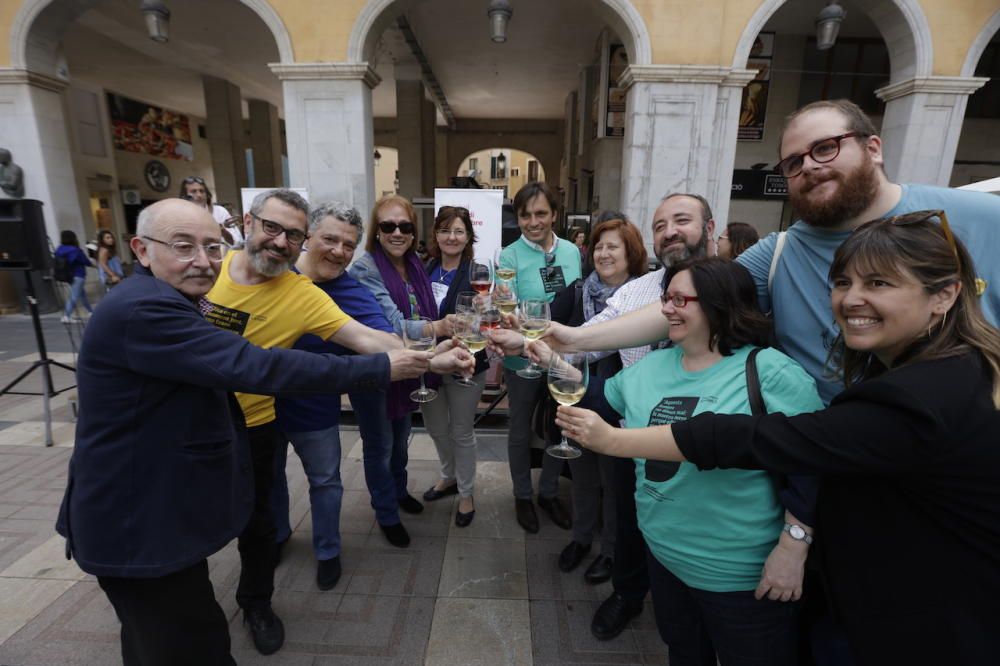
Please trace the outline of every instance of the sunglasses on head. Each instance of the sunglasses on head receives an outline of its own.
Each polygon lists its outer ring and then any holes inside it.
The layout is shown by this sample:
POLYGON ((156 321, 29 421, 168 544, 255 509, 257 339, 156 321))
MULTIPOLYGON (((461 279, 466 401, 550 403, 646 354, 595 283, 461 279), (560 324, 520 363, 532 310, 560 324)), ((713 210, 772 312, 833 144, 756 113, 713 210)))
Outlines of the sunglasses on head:
POLYGON ((380 221, 377 226, 381 232, 387 234, 392 234, 398 229, 403 235, 413 235, 415 231, 415 226, 412 222, 380 221))
POLYGON ((856 228, 855 232, 866 227, 882 224, 890 224, 894 226, 907 226, 919 224, 937 219, 944 235, 959 265, 961 265, 961 261, 954 236, 950 227, 946 213, 942 210, 923 210, 871 221, 856 228))

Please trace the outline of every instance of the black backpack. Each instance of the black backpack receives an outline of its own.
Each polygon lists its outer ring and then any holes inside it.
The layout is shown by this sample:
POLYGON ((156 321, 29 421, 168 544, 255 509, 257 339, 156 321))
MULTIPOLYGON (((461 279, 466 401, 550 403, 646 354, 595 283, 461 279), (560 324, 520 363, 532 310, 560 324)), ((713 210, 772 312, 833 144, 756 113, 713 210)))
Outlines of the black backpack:
POLYGON ((56 281, 67 283, 72 283, 74 278, 73 273, 73 269, 70 263, 65 256, 55 255, 53 259, 53 276, 56 281))

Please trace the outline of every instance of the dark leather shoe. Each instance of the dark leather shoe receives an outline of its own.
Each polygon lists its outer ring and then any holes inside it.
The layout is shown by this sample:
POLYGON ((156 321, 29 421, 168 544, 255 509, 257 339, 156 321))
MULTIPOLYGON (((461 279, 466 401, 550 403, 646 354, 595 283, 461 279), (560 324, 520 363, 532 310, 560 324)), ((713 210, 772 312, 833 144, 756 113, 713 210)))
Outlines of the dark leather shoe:
POLYGON ((411 495, 407 494, 406 496, 398 500, 398 506, 405 512, 411 514, 420 514, 424 509, 423 505, 415 498, 411 495))
POLYGON ((244 609, 244 624, 248 625, 256 648, 262 655, 271 655, 282 647, 284 640, 284 627, 280 619, 273 611, 270 606, 247 609, 244 609))
POLYGON ((564 548, 559 557, 558 563, 561 571, 565 572, 569 572, 577 568, 584 558, 591 550, 591 544, 585 545, 575 541, 571 541, 569 545, 564 548))
POLYGON ((336 556, 327 560, 319 560, 317 568, 317 585, 320 590, 326 591, 332 589, 337 583, 341 577, 342 571, 340 557, 336 556))
POLYGON ((462 528, 469 526, 473 520, 475 514, 475 510, 467 513, 459 512, 456 513, 455 522, 455 526, 462 528))
POLYGON ((407 547, 410 543, 410 537, 407 531, 400 522, 393 525, 386 525, 378 524, 381 530, 391 545, 401 548, 407 547))
POLYGON ((458 494, 457 482, 441 490, 436 489, 436 484, 426 491, 422 496, 424 501, 429 502, 438 500, 447 496, 458 494))
POLYGON ((618 636, 626 627, 631 619, 639 615, 643 609, 641 603, 636 607, 630 606, 621 594, 615 592, 601 604, 595 613, 591 626, 592 635, 599 640, 610 640, 618 636))
POLYGON ((529 533, 536 534, 539 530, 538 518, 532 500, 528 499, 515 499, 515 507, 517 522, 529 533))
POLYGON ((538 499, 538 506, 546 511, 553 523, 564 529, 570 529, 572 525, 572 518, 567 510, 561 502, 558 497, 546 498, 540 496, 538 499))
POLYGON ((590 584, 595 585, 602 583, 610 579, 612 575, 613 565, 613 558, 603 555, 599 555, 588 567, 585 571, 584 576, 585 581, 590 584))

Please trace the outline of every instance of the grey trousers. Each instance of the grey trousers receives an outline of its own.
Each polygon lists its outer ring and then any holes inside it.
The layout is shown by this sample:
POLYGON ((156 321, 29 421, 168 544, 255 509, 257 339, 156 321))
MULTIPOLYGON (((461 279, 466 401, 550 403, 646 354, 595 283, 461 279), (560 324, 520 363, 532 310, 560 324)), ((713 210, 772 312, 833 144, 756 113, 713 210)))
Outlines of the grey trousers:
POLYGON ((585 545, 591 544, 599 519, 602 518, 601 535, 601 554, 613 558, 617 525, 615 493, 612 485, 614 481, 614 459, 584 448, 581 457, 569 460, 570 469, 573 477, 572 490, 573 517, 572 540, 585 545))
MULTIPOLYGON (((516 499, 532 499, 531 462, 531 442, 533 437, 531 429, 531 417, 541 391, 545 390, 545 378, 537 379, 525 379, 517 376, 516 372, 504 368, 504 376, 508 392, 509 412, 508 453, 514 495, 516 499)), ((539 482, 538 495, 545 498, 551 498, 557 496, 559 479, 564 460, 545 454, 539 482)))
POLYGON ((476 385, 472 387, 457 384, 452 376, 444 376, 436 399, 421 405, 424 424, 435 445, 441 464, 441 479, 447 482, 456 481, 460 497, 470 497, 473 493, 476 470, 476 439, 474 428, 476 409, 485 386, 486 370, 471 377, 476 385))

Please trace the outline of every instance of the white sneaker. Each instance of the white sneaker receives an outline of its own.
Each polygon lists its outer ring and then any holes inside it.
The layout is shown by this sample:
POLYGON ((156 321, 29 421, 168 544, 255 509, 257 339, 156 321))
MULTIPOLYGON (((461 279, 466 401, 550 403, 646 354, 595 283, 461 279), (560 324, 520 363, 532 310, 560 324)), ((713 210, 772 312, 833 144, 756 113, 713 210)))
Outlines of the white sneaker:
POLYGON ((81 321, 78 317, 71 317, 63 315, 60 320, 62 324, 80 323, 81 321))

